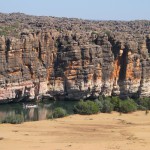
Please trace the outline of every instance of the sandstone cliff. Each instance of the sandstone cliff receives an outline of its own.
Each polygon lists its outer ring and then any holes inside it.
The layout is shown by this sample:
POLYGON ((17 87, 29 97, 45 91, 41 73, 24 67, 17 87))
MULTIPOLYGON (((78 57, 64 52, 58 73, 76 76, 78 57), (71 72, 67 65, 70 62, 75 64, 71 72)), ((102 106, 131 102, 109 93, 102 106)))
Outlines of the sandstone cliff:
POLYGON ((118 95, 122 97, 130 96, 131 97, 150 97, 150 91, 149 87, 150 83, 150 59, 149 55, 150 51, 150 21, 133 21, 129 22, 115 21, 93 21, 74 19, 47 17, 39 17, 29 16, 22 14, 0 14, 0 98, 1 102, 16 100, 20 100, 24 98, 34 99, 39 97, 41 95, 62 99, 66 98, 71 99, 78 99, 90 97, 96 97, 100 95, 110 96, 111 95, 118 95))

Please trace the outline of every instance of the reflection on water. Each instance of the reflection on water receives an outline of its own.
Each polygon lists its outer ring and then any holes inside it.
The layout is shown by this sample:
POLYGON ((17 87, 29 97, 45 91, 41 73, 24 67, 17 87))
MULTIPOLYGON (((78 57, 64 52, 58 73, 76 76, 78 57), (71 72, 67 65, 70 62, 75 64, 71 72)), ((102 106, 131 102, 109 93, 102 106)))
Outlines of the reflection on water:
POLYGON ((13 115, 19 114, 23 116, 25 121, 34 121, 43 120, 47 118, 47 115, 51 114, 54 108, 58 107, 62 107, 66 109, 69 115, 73 113, 73 107, 75 103, 78 103, 75 101, 51 101, 47 103, 19 103, 13 104, 15 103, 9 104, 1 104, 0 107, 0 120, 5 118, 6 117, 10 115, 12 116, 13 115))

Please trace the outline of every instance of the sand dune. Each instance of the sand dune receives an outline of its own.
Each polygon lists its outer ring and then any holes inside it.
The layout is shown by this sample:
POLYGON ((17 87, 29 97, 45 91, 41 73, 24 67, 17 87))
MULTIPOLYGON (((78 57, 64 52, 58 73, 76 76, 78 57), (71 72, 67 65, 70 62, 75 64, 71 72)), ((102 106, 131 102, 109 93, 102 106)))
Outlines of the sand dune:
POLYGON ((89 116, 85 116, 75 115, 66 117, 61 119, 40 121, 36 122, 28 122, 20 125, 0 124, 0 150, 61 150, 150 150, 150 114, 146 115, 145 116, 145 112, 137 112, 130 114, 124 114, 120 115, 119 113, 114 112, 111 114, 101 114, 89 116))

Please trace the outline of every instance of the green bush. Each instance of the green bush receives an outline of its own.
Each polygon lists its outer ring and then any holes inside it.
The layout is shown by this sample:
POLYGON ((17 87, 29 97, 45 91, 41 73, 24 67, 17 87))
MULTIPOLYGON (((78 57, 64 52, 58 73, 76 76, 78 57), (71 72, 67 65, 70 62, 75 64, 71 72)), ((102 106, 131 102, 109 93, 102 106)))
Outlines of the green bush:
POLYGON ((141 105, 137 105, 137 110, 139 110, 143 111, 147 110, 147 108, 141 105))
POLYGON ((103 106, 103 105, 102 101, 97 99, 96 101, 95 99, 95 102, 98 106, 99 107, 99 111, 102 112, 103 106))
POLYGON ((144 107, 149 110, 150 110, 150 99, 148 98, 141 98, 143 99, 138 99, 137 101, 138 105, 140 105, 144 107))
POLYGON ((108 99, 104 99, 102 102, 103 107, 102 108, 101 112, 106 113, 111 113, 112 112, 114 107, 110 100, 108 99))
POLYGON ((127 100, 121 101, 120 108, 120 112, 125 113, 133 112, 137 110, 137 105, 133 100, 129 99, 127 100))
POLYGON ((112 103, 114 107, 114 111, 120 111, 121 100, 122 101, 119 97, 114 97, 114 95, 111 99, 111 103, 112 103))
POLYGON ((8 116, 1 121, 1 123, 7 123, 16 124, 20 124, 25 121, 24 120, 24 119, 22 115, 14 115, 12 116, 8 116))
POLYGON ((74 112, 78 114, 87 115, 95 114, 99 112, 99 107, 97 103, 92 101, 87 100, 89 101, 85 101, 81 100, 81 101, 77 103, 74 107, 74 112))
POLYGON ((107 97, 99 96, 99 97, 95 102, 98 104, 100 112, 107 113, 111 113, 112 110, 113 112, 114 107, 112 103, 111 102, 112 98, 111 100, 111 97, 107 97))
POLYGON ((48 116, 48 119, 57 118, 61 118, 67 116, 67 111, 64 109, 60 107, 56 107, 58 108, 55 108, 52 114, 48 116))

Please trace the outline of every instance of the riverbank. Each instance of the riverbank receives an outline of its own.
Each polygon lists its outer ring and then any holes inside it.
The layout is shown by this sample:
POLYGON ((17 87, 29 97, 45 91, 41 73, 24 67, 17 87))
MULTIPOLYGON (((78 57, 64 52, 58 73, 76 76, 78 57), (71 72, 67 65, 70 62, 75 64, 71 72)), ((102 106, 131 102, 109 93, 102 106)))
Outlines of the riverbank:
POLYGON ((59 119, 53 120, 48 120, 32 122, 26 122, 22 124, 17 125, 5 124, 0 124, 0 149, 5 150, 13 149, 16 150, 78 150, 94 150, 92 149, 99 150, 97 149, 104 150, 149 150, 150 144, 150 114, 145 115, 145 111, 138 111, 140 112, 135 112, 131 114, 121 114, 114 112, 110 114, 106 114, 102 113, 96 115, 84 116, 78 115, 74 115, 59 119))

